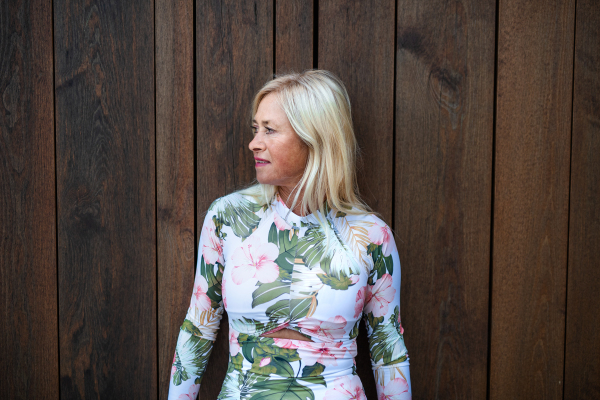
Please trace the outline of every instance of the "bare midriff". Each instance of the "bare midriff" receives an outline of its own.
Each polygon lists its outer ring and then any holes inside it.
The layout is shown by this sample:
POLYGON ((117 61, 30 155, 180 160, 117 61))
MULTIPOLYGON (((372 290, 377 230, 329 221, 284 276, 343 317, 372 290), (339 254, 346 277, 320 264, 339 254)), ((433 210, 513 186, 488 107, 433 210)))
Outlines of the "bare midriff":
POLYGON ((312 342, 313 341, 300 333, 290 329, 285 328, 272 332, 263 333, 261 336, 273 338, 288 339, 295 340, 299 340, 312 342))

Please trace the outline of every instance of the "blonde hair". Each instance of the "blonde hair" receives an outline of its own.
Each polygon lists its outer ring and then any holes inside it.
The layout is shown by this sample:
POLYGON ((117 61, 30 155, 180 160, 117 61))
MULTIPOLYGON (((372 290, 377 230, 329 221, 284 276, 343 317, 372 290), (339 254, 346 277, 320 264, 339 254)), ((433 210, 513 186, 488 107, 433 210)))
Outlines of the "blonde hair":
MULTIPOLYGON (((351 108, 348 94, 341 80, 332 73, 324 70, 308 70, 301 73, 291 73, 277 76, 263 86, 255 96, 252 105, 252 118, 256 113, 260 102, 268 95, 274 93, 277 97, 277 101, 284 111, 293 129, 309 149, 307 162, 303 176, 294 190, 295 195, 290 210, 294 209, 302 192, 301 208, 304 213, 319 211, 326 216, 325 201, 328 206, 350 214, 371 213, 370 208, 360 199, 356 177, 356 161, 358 150, 351 117, 351 108)), ((241 192, 254 196, 261 204, 270 204, 278 190, 277 186, 259 183, 241 192)))

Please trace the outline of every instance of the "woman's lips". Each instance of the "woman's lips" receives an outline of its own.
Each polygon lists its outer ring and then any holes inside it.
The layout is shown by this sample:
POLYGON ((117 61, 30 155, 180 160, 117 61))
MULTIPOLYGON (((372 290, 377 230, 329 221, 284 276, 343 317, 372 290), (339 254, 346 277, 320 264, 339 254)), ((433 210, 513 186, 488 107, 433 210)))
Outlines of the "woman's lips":
POLYGON ((270 164, 270 162, 266 160, 258 158, 255 158, 255 167, 263 167, 269 164, 270 164))

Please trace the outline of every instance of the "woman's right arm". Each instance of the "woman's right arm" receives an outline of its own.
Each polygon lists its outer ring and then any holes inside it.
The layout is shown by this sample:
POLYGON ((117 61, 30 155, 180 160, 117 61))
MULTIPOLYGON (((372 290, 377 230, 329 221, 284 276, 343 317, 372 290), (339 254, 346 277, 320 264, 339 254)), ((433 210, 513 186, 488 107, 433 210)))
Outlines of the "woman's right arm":
POLYGON ((190 304, 184 321, 180 329, 172 366, 168 399, 190 398, 195 399, 216 337, 223 311, 221 284, 224 267, 223 252, 223 245, 224 239, 218 221, 216 226, 213 212, 209 211, 205 218, 200 238, 198 257, 194 286, 190 304))

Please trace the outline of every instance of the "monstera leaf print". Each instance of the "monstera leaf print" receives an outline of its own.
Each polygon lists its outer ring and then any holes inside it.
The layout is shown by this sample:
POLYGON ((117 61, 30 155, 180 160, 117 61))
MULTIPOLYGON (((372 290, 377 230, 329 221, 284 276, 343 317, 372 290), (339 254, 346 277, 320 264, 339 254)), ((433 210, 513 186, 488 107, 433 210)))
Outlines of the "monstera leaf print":
POLYGON ((248 237, 258 225, 261 219, 256 213, 263 207, 255 203, 238 194, 231 194, 231 195, 223 197, 213 202, 208 210, 216 212, 218 220, 230 227, 235 235, 244 239, 248 237))
POLYGON ((176 347, 176 359, 175 366, 177 369, 173 377, 174 384, 177 385, 193 376, 201 376, 206 366, 212 347, 213 341, 204 339, 194 335, 184 334, 180 334, 176 347))
POLYGON ((387 324, 378 324, 373 331, 369 339, 370 351, 373 362, 383 360, 384 365, 401 362, 406 360, 406 349, 403 337, 399 330, 399 325, 396 318, 400 309, 396 306, 393 314, 387 324))

